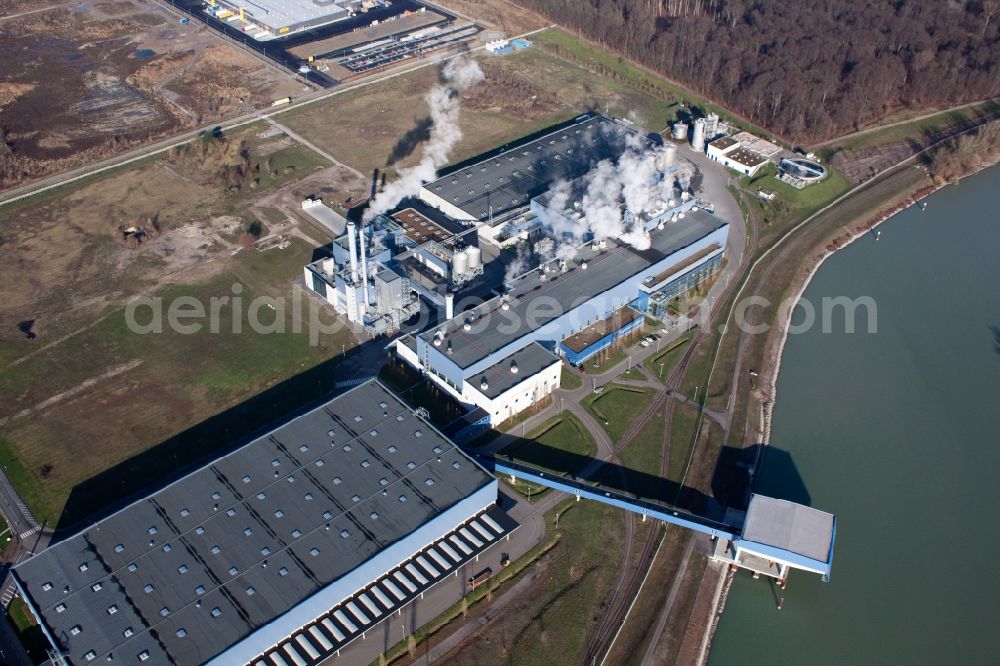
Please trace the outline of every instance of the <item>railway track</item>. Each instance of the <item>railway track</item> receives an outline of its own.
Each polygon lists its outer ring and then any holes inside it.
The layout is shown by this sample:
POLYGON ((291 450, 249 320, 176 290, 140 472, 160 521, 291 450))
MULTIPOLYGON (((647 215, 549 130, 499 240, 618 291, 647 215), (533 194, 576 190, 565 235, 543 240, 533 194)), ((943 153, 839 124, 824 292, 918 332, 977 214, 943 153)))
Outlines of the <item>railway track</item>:
MULTIPOLYGON (((651 533, 631 570, 628 565, 632 544, 627 545, 625 563, 613 588, 607 605, 592 634, 582 664, 592 666, 603 662, 627 616, 628 611, 639 590, 652 563, 660 540, 651 533)), ((672 392, 678 388, 696 351, 706 335, 705 328, 699 328, 679 360, 663 383, 663 388, 651 404, 614 446, 615 456, 636 438, 649 423, 660 408, 665 405, 663 440, 660 457, 659 477, 665 480, 668 470, 670 435, 676 402, 669 399, 672 392)), ((757 245, 757 225, 748 221, 750 233, 739 267, 734 275, 741 275, 749 264, 757 245)), ((738 284, 738 280, 732 279, 717 300, 722 304, 732 295, 738 284)))

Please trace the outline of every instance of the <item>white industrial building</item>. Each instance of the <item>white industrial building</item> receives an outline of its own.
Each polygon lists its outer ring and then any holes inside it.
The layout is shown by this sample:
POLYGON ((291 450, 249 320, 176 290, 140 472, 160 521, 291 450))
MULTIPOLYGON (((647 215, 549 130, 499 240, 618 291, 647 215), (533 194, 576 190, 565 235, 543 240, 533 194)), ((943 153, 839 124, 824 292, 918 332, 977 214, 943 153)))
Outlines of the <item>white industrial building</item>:
POLYGON ((248 33, 258 40, 264 41, 282 37, 305 30, 318 27, 350 18, 361 5, 375 5, 369 0, 328 0, 324 1, 312 0, 205 0, 205 11, 220 20, 227 21, 239 21, 251 27, 248 33))
POLYGON ((744 175, 753 175, 773 157, 781 152, 781 148, 773 143, 744 131, 731 136, 724 136, 715 140, 708 144, 706 152, 709 158, 744 175))
POLYGON ((365 225, 360 228, 353 222, 347 222, 347 233, 332 243, 332 256, 307 264, 304 269, 305 284, 351 322, 363 325, 374 335, 386 334, 397 330, 403 322, 419 312, 420 306, 417 294, 406 276, 390 266, 391 252, 377 235, 373 235, 371 225, 365 225))
POLYGON ((396 343, 397 354, 455 399, 488 412, 494 426, 529 407, 559 386, 561 357, 575 364, 614 343, 623 331, 633 331, 643 317, 618 317, 619 325, 604 331, 583 347, 562 343, 626 306, 644 314, 658 302, 660 293, 674 293, 681 286, 687 290, 718 270, 723 258, 729 224, 698 208, 692 208, 682 217, 650 220, 651 247, 641 251, 613 240, 583 246, 573 260, 552 261, 521 276, 508 285, 510 290, 421 334, 402 336, 396 343), (552 310, 552 303, 564 306, 552 310))

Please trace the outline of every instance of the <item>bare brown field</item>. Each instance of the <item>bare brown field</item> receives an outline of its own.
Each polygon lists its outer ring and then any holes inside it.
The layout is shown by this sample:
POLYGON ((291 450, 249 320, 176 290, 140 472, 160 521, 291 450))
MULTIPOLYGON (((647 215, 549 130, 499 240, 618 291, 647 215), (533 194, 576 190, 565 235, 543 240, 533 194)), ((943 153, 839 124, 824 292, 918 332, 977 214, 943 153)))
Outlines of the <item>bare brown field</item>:
MULTIPOLYGON (((232 284, 241 284, 246 302, 258 295, 291 298, 294 283, 317 246, 316 233, 292 213, 305 194, 321 194, 335 201, 363 191, 366 182, 283 136, 260 138, 264 126, 257 125, 223 139, 212 139, 86 182, 79 186, 30 199, 28 204, 0 208, 0 244, 9 260, 0 267, 0 279, 8 284, 0 313, 0 454, 20 466, 11 475, 36 514, 50 520, 76 520, 115 498, 114 488, 95 491, 93 485, 62 514, 65 502, 92 478, 194 426, 330 359, 354 339, 346 329, 321 338, 319 347, 308 344, 307 328, 296 334, 290 311, 285 334, 233 333, 226 323, 218 335, 136 335, 125 328, 124 304, 135 295, 178 296, 231 296, 232 284), (242 231, 255 217, 263 222, 270 238, 288 244, 263 251, 241 245, 242 231), (122 242, 120 228, 144 216, 154 219, 159 233, 131 248, 122 242)), ((295 398, 275 398, 263 412, 258 408, 231 420, 225 431, 234 438, 244 433, 239 429, 281 415, 332 386, 328 370, 317 380, 294 386, 295 398)), ((194 454, 225 443, 221 436, 167 459, 157 475, 191 461, 194 454)))
MULTIPOLYGON (((452 155, 452 162, 458 162, 591 109, 609 110, 613 114, 629 117, 651 129, 661 129, 666 115, 666 102, 616 81, 596 76, 589 71, 535 47, 501 58, 485 55, 480 60, 488 79, 463 93, 461 123, 463 137, 452 155)), ((281 121, 344 163, 366 174, 381 168, 411 165, 419 158, 420 127, 425 125, 428 113, 424 95, 439 77, 434 67, 424 67, 391 80, 364 87, 282 115, 281 121)))
POLYGON ((225 43, 206 28, 193 23, 182 27, 175 16, 151 0, 84 1, 4 20, 0 54, 0 187, 6 187, 116 154, 123 150, 167 135, 204 120, 252 110, 300 88, 289 76, 225 43), (178 91, 164 90, 163 86, 176 80, 178 91))
POLYGON ((61 0, 0 0, 0 18, 41 10, 63 4, 61 0))
POLYGON ((442 0, 434 3, 461 16, 472 19, 485 26, 502 32, 509 37, 518 35, 547 26, 549 22, 539 15, 506 0, 442 0))

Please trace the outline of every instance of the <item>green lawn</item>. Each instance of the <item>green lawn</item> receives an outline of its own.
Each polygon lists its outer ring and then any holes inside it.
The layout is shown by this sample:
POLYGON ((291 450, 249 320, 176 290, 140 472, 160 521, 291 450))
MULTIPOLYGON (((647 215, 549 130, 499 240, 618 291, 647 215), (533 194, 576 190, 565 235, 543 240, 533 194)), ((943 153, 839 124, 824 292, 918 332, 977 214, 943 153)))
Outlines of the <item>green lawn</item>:
POLYGON ((283 185, 288 182, 308 175, 317 169, 331 166, 330 162, 318 154, 302 145, 297 143, 291 146, 277 151, 262 159, 261 163, 270 159, 271 173, 266 172, 262 167, 260 174, 260 182, 259 189, 269 189, 283 185))
POLYGON ((575 372, 563 366, 561 370, 561 374, 560 387, 567 390, 576 390, 583 386, 583 379, 575 372))
MULTIPOLYGON (((770 136, 766 131, 751 124, 748 120, 734 115, 726 110, 711 103, 704 97, 690 90, 643 69, 628 60, 579 38, 560 28, 552 28, 535 34, 532 38, 537 44, 597 72, 603 76, 615 78, 649 94, 657 95, 671 101, 682 101, 688 106, 697 106, 704 114, 714 110, 725 122, 749 129, 763 136, 770 136)), ((668 118, 673 119, 674 109, 670 109, 664 116, 664 124, 668 118)))
POLYGON ((526 437, 509 445, 500 451, 500 455, 509 456, 524 463, 562 473, 575 474, 582 470, 597 453, 596 445, 584 426, 572 413, 566 412, 550 419, 534 430, 528 433, 526 437))
POLYGON ((615 465, 606 464, 594 475, 594 481, 600 484, 632 493, 641 498, 661 499, 659 472, 663 441, 665 406, 661 406, 653 415, 651 419, 628 445, 619 454, 621 471, 615 465))
POLYGON ((613 442, 618 442, 649 405, 653 398, 653 389, 632 387, 621 385, 611 384, 601 393, 588 395, 582 402, 591 414, 601 423, 613 442))
POLYGON ((35 664, 45 661, 47 655, 48 643, 40 627, 35 621, 23 600, 15 596, 7 608, 7 615, 29 656, 35 664))
POLYGON ((792 224, 809 216, 837 197, 850 189, 851 185, 840 172, 827 165, 828 176, 822 181, 799 190, 775 178, 778 169, 773 163, 769 164, 752 177, 743 177, 740 182, 751 205, 756 207, 765 226, 761 231, 762 236, 779 231, 792 224), (772 201, 762 201, 755 195, 759 189, 776 193, 777 197, 772 201))
POLYGON ((955 126, 973 121, 997 111, 998 103, 994 101, 989 101, 955 111, 946 110, 926 118, 915 120, 890 127, 882 128, 847 138, 828 147, 821 149, 820 153, 825 156, 830 156, 838 150, 851 150, 912 140, 922 141, 928 137, 955 126))
MULTIPOLYGON (((346 330, 319 336, 317 345, 311 344, 307 325, 296 331, 290 300, 282 312, 261 306, 254 320, 273 328, 255 331, 250 327, 250 305, 257 296, 288 295, 288 277, 297 273, 312 247, 294 238, 289 249, 241 252, 230 270, 198 285, 169 285, 154 295, 162 301, 163 332, 138 333, 130 329, 125 309, 114 312, 92 326, 0 373, 0 396, 29 396, 20 402, 29 409, 45 396, 72 395, 73 399, 62 399, 58 409, 43 410, 44 418, 25 417, 8 424, 0 441, 0 458, 13 482, 39 520, 56 524, 71 493, 86 485, 85 497, 74 496, 71 519, 79 519, 121 494, 149 482, 151 469, 160 475, 250 432, 332 389, 335 378, 330 370, 349 334, 346 330), (201 330, 188 334, 170 328, 169 306, 182 296, 202 304, 208 314, 212 300, 234 295, 234 285, 243 301, 240 316, 231 304, 219 308, 215 333, 206 319, 192 319, 182 323, 201 325, 201 330), (103 471, 134 456, 159 465, 114 484, 98 478, 103 471), (205 433, 199 429, 208 418, 214 421, 212 441, 199 440, 205 433), (149 450, 164 441, 172 441, 163 460, 149 450), (98 378, 101 390, 80 391, 98 378), (108 378, 104 374, 117 367, 121 372, 108 378), (45 386, 45 394, 33 394, 38 386, 45 386)), ((152 321, 152 308, 142 308, 134 316, 141 325, 152 321)))
POLYGON ((645 362, 646 367, 651 369, 656 375, 659 380, 669 376, 671 371, 683 354, 691 338, 691 334, 685 334, 685 335, 673 341, 656 355, 645 362))
POLYGON ((700 413, 694 408, 686 404, 678 403, 675 408, 672 423, 672 427, 670 435, 670 445, 666 478, 672 481, 680 482, 689 458, 693 444, 694 432, 700 413))
POLYGON ((630 380, 641 381, 645 380, 646 378, 642 371, 635 367, 633 367, 621 375, 622 378, 630 380))

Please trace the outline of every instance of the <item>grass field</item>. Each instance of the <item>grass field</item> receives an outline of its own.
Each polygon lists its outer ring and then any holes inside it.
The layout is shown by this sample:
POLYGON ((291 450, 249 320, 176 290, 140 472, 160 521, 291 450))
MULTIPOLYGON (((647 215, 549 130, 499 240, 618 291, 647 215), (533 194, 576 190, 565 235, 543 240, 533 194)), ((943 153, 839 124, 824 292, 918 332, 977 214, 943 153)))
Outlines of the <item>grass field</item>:
POLYGON ((39 626, 35 621, 23 600, 18 597, 13 597, 7 609, 7 617, 20 639, 23 646, 34 663, 42 663, 47 657, 48 642, 39 626))
POLYGON ((628 380, 642 381, 646 379, 646 377, 640 369, 634 367, 621 374, 621 377, 628 380))
POLYGON ((675 340, 653 357, 646 361, 646 366, 654 371, 659 379, 669 376, 671 371, 683 354, 686 347, 692 336, 689 333, 675 340))
POLYGON ((643 413, 653 399, 653 390, 622 385, 609 384, 602 393, 588 395, 582 402, 589 412, 601 423, 613 442, 618 442, 629 429, 637 418, 643 413))
POLYGON ((583 363, 583 369, 588 372, 599 374, 604 372, 625 360, 626 356, 626 349, 619 345, 615 345, 601 351, 590 358, 583 363))
MULTIPOLYGON (((627 82, 594 75, 590 70, 538 48, 531 48, 499 59, 492 57, 482 59, 489 77, 497 77, 463 93, 460 121, 463 136, 450 158, 452 163, 461 162, 481 153, 592 109, 630 118, 652 131, 664 127, 668 106, 660 91, 645 92, 627 82), (525 99, 536 101, 525 108, 525 99)), ((429 113, 423 96, 438 80, 438 71, 432 67, 426 67, 383 82, 338 95, 326 101, 282 114, 281 122, 306 137, 340 161, 368 175, 377 169, 390 171, 414 163, 419 159, 419 128, 429 113)))
POLYGON ((584 426, 572 413, 566 412, 550 419, 534 430, 528 433, 525 438, 509 445, 500 451, 500 455, 505 455, 532 465, 563 473, 575 474, 585 467, 598 451, 596 445, 584 426))
POLYGON ((672 481, 680 482, 689 458, 694 441, 694 433, 700 413, 694 408, 686 404, 679 403, 675 406, 670 437, 670 443, 666 478, 672 481))
POLYGON ((562 367, 561 372, 560 388, 572 391, 580 388, 583 384, 582 378, 574 372, 569 370, 565 367, 562 367))
MULTIPOLYGON (((319 176, 337 192, 353 179, 312 151, 281 136, 260 138, 261 124, 253 124, 220 139, 198 139, 189 146, 0 208, 8 259, 0 269, 0 278, 10 285, 0 309, 5 325, 0 333, 0 457, 35 515, 50 525, 75 521, 199 458, 332 388, 331 359, 354 340, 346 330, 320 337, 317 347, 309 344, 305 326, 294 332, 291 285, 323 239, 298 231, 275 206, 284 197, 301 201, 300 189, 319 176), (219 311, 218 332, 172 333, 165 316, 171 303, 181 297, 197 299, 207 311, 213 297, 236 299, 219 311), (139 294, 161 300, 164 334, 132 334, 125 325, 125 303, 139 294), (256 296, 287 299, 281 319, 286 333, 256 334, 249 330, 249 306, 256 296), (289 245, 261 252, 238 244, 242 226, 256 217, 259 204, 265 229, 280 229, 289 245), (131 250, 118 241, 119 228, 142 215, 154 216, 159 234, 131 250), (247 414, 232 409, 265 390, 270 408, 247 414), (156 464, 123 480, 119 473, 137 459, 156 464), (150 451, 165 442, 163 460, 150 451), (233 314, 236 300, 242 302, 242 314, 233 314), (244 323, 238 333, 233 326, 234 319, 244 323), (70 497, 72 512, 62 513, 70 497)), ((265 306, 254 310, 262 325, 274 321, 276 311, 265 306)), ((148 308, 139 310, 139 322, 152 316, 148 308)), ((308 319, 308 298, 302 311, 308 319)))
MULTIPOLYGON (((225 306, 219 309, 218 332, 213 333, 206 324, 198 333, 187 335, 164 326, 163 333, 137 334, 128 329, 125 309, 115 311, 91 326, 8 369, 0 377, 0 392, 14 417, 5 425, 0 455, 8 461, 14 482, 40 520, 57 521, 73 488, 107 468, 129 458, 291 376, 333 358, 349 338, 347 329, 320 339, 321 345, 311 346, 306 329, 295 333, 290 301, 280 318, 285 332, 257 333, 250 330, 248 315, 225 306)), ((247 305, 257 296, 290 296, 289 282, 311 255, 312 246, 294 238, 287 250, 245 251, 233 258, 231 269, 196 285, 168 285, 155 294, 166 305, 181 297, 195 298, 207 308, 212 298, 231 296, 236 288, 247 305)), ((227 440, 249 433, 248 424, 259 426, 306 401, 301 394, 295 401, 276 400, 273 407, 252 420, 234 419, 227 440)), ((76 500, 62 520, 81 518, 97 506, 76 500)), ((258 317, 263 324, 278 320, 274 312, 264 307, 258 317)), ((318 382, 306 397, 313 400, 325 386, 318 382)), ((181 457, 157 471, 161 474, 183 462, 181 457)), ((135 319, 144 324, 151 315, 140 312, 135 319)), ((333 388, 331 376, 327 377, 325 391, 333 388)))
MULTIPOLYGON (((970 122, 986 114, 997 111, 997 101, 988 101, 957 110, 945 110, 925 118, 920 118, 887 127, 875 127, 869 131, 845 138, 821 149, 820 154, 828 157, 838 150, 852 150, 912 140, 919 141, 930 135, 936 134, 951 127, 970 122)), ((899 116, 883 118, 883 123, 897 122, 906 119, 899 116)), ((908 115, 913 116, 927 115, 928 110, 913 110, 908 115)))
POLYGON ((829 175, 822 181, 799 190, 775 178, 777 167, 771 162, 753 177, 745 177, 740 180, 741 185, 747 193, 747 201, 758 210, 758 217, 763 224, 760 231, 763 242, 800 220, 804 219, 850 189, 851 185, 840 172, 827 165, 829 175), (773 201, 764 201, 756 197, 758 188, 777 193, 777 198, 773 201))
MULTIPOLYGON (((769 136, 766 131, 710 102, 703 96, 639 67, 627 60, 579 38, 560 28, 553 28, 532 36, 536 43, 605 77, 610 76, 638 89, 670 102, 681 101, 687 106, 695 106, 703 115, 713 110, 726 122, 751 130, 760 135, 769 136)), ((675 118, 676 108, 668 105, 662 118, 662 127, 666 127, 666 122, 675 118)))

